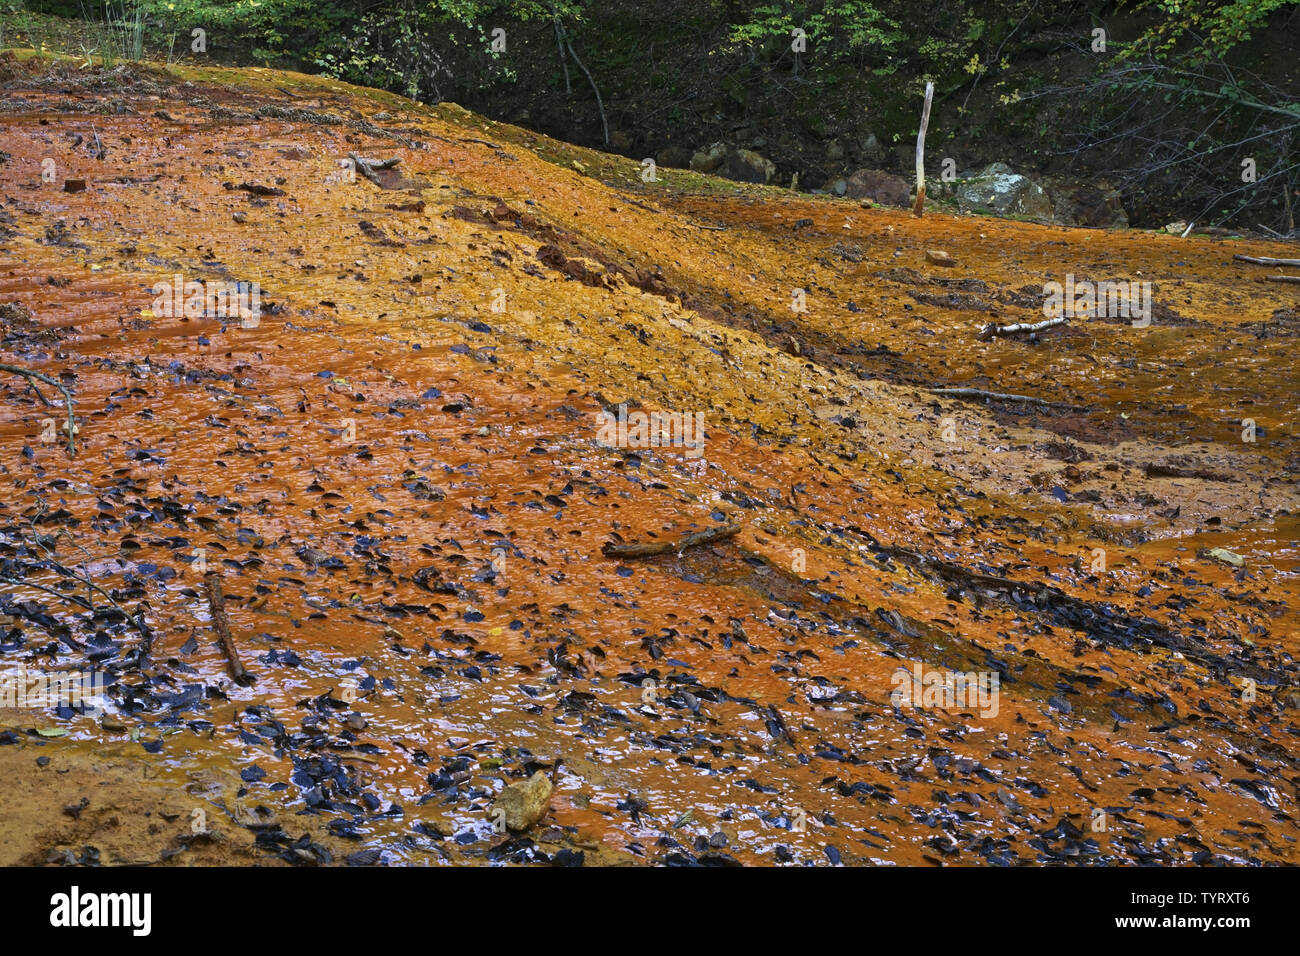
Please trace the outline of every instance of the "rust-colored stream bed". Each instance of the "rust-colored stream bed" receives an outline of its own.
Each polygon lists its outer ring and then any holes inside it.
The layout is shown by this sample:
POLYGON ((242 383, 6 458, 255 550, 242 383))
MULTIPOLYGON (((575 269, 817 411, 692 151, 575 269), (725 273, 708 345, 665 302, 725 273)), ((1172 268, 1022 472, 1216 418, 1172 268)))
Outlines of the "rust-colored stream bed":
POLYGON ((131 67, 107 71, 8 54, 0 62, 0 362, 42 373, 75 392, 76 455, 69 457, 59 388, 0 374, 0 659, 6 674, 95 671, 110 681, 103 710, 0 704, 0 863, 444 863, 1017 865, 1035 863, 1296 863, 1300 547, 1297 543, 1298 292, 1232 255, 1287 256, 1286 245, 1053 227, 928 211, 925 216, 730 184, 595 154, 463 112, 288 73, 131 67), (1046 282, 1151 282, 1151 324, 1086 315, 1036 334, 979 339, 983 324, 1040 321, 1046 282), (491 804, 502 788, 540 770, 555 782, 547 814, 523 833, 502 832, 491 804), (204 572, 220 573, 234 645, 256 682, 236 684, 216 639, 204 572), (648 557, 606 557, 605 544, 674 541, 726 523, 741 526, 730 538, 648 557), (654 443, 637 423, 654 412, 673 427, 654 443), (1038 400, 937 394, 959 386, 1038 400), (187 302, 189 282, 231 295, 187 302), (398 164, 358 171, 348 154, 398 164), (958 261, 947 269, 926 261, 940 247, 958 261))

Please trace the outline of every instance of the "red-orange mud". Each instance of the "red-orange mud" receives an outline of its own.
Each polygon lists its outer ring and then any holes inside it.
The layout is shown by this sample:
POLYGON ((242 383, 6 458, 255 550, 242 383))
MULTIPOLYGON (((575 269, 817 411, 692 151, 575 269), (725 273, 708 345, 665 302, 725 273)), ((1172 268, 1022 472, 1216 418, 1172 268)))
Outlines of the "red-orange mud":
MULTIPOLYGON (((0 861, 42 862, 83 843, 115 847, 103 860, 192 862, 262 859, 243 826, 258 807, 343 855, 374 847, 388 863, 525 859, 527 850, 492 832, 490 799, 506 782, 559 761, 551 813, 529 836, 544 853, 581 849, 590 863, 709 860, 979 865, 988 862, 1296 862, 1297 396, 1297 293, 1230 256, 1289 254, 1280 244, 1079 230, 928 212, 925 217, 720 183, 668 170, 646 185, 636 164, 576 149, 445 106, 431 109, 332 82, 266 71, 97 71, 12 59, 2 65, 0 301, 30 308, 41 329, 6 324, 2 361, 76 378, 79 456, 40 439, 45 410, 20 378, 0 379, 0 517, 9 545, 41 503, 89 554, 60 543, 63 561, 86 561, 105 588, 136 578, 155 634, 152 665, 124 683, 207 687, 202 704, 169 725, 165 706, 115 714, 116 734, 87 717, 0 710, 20 744, 0 748, 7 785, 0 790, 0 861), (379 806, 309 813, 289 755, 247 731, 253 706, 298 732, 310 698, 345 687, 349 674, 375 678, 317 728, 379 806), (975 338, 980 326, 1041 318, 1036 287, 1067 277, 1155 282, 1152 326, 1083 317, 1028 341, 975 338), (997 711, 891 706, 892 673, 913 666, 1002 672, 997 711), (596 442, 599 409, 619 404, 704 415, 705 450, 607 448, 596 442), (263 292, 261 324, 157 315, 151 286, 174 277, 255 282, 263 292), (224 573, 230 619, 255 686, 233 686, 214 640, 194 550, 224 573), (603 542, 684 535, 721 521, 745 525, 734 540, 677 555, 621 562, 600 556, 603 542), (1068 622, 1031 597, 1043 583, 1099 619, 1145 621, 1174 644, 1068 622), (971 572, 1026 582, 1019 595, 880 556, 891 546, 971 572), (963 385, 1045 398, 1052 407, 936 398, 926 388, 963 385), (338 166, 347 153, 402 162, 384 190, 338 166), (458 755, 470 757, 452 789, 432 789, 428 778, 458 755), (1146 478, 1153 462, 1232 478, 1146 478), (187 844, 195 808, 221 840, 187 844), (112 832, 156 809, 173 808, 114 844, 112 832), (94 767, 111 752, 118 783, 99 787, 94 767), (1216 546, 1243 556, 1242 571, 1206 556, 1216 546), (956 269, 928 266, 926 248, 949 250, 956 269), (61 803, 92 799, 80 818, 59 817, 61 803), (47 741, 29 731, 52 725, 71 732, 47 741), (277 187, 263 198, 222 184, 277 187)), ((28 660, 52 638, 12 619, 25 639, 4 661, 28 660)), ((0 584, 0 594, 72 614, 46 593, 0 584)))

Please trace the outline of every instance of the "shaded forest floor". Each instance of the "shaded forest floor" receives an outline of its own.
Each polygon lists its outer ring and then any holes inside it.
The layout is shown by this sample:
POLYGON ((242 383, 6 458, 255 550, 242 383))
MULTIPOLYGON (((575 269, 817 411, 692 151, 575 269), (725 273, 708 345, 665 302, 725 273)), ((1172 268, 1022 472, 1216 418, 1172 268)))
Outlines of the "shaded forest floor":
POLYGON ((0 583, 4 667, 103 667, 116 676, 107 715, 0 710, 0 862, 416 862, 757 863, 1297 862, 1297 486, 1296 291, 1231 255, 1294 255, 1285 246, 1059 228, 933 213, 924 218, 667 171, 645 184, 636 165, 473 116, 319 79, 263 70, 113 69, 5 55, 0 176, 0 360, 69 379, 77 392, 78 456, 40 437, 50 413, 19 377, 0 378, 0 557, 32 582, 70 590, 35 539, 146 618, 155 636, 150 658, 137 665, 137 634, 109 609, 84 614, 41 591, 0 583), (1153 324, 1083 317, 1029 339, 977 339, 982 324, 1041 320, 1044 282, 1066 278, 1152 281, 1153 324), (911 666, 1000 675, 998 712, 890 706, 894 671, 911 666), (705 450, 602 446, 598 413, 618 406, 702 414, 705 450), (159 315, 151 287, 173 278, 259 284, 261 321, 159 315), (502 785, 542 768, 557 784, 548 816, 525 835, 495 834, 489 806, 502 785), (255 685, 235 686, 214 641, 197 556, 224 576, 228 615, 255 685), (603 557, 605 542, 677 538, 728 521, 743 529, 722 543, 641 560, 603 557), (952 399, 928 391, 949 385, 1023 394, 1050 404, 952 399), (348 153, 401 160, 375 184, 339 166, 348 153), (956 257, 954 269, 926 262, 935 247, 956 257))

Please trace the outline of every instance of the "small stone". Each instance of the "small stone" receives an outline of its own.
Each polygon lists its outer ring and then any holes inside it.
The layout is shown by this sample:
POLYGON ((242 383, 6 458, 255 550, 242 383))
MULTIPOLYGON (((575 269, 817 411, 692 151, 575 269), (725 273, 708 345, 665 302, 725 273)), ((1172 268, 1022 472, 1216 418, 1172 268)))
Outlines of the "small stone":
POLYGON ((102 729, 109 732, 118 733, 122 733, 127 730, 126 726, 121 721, 106 715, 101 718, 100 724, 102 729))
POLYGON ((442 837, 450 837, 454 835, 457 829, 457 825, 453 819, 443 816, 436 816, 432 817, 424 817, 421 821, 425 830, 435 833, 442 837))
POLYGON ((232 214, 232 220, 237 223, 241 224, 247 222, 247 215, 243 212, 236 212, 232 214))
POLYGON ((509 784, 494 801, 494 808, 504 811, 506 829, 517 833, 526 830, 535 824, 546 811, 554 787, 544 772, 538 770, 528 780, 509 784))
POLYGON ((1279 690, 1274 698, 1282 708, 1296 709, 1300 709, 1300 688, 1292 687, 1279 690))
POLYGON ((1217 547, 1209 550, 1208 555, 1217 560, 1235 567, 1243 567, 1245 562, 1243 557, 1224 548, 1217 547))
POLYGON ((1164 229, 1166 233, 1177 235, 1181 236, 1188 228, 1188 224, 1184 221, 1176 221, 1165 226, 1164 229))
POLYGON ((947 251, 938 249, 931 249, 926 251, 926 258, 928 262, 937 266, 950 267, 954 266, 958 263, 947 251))
POLYGON ((69 193, 76 193, 86 189, 86 181, 82 179, 70 179, 65 181, 64 186, 64 192, 69 193))

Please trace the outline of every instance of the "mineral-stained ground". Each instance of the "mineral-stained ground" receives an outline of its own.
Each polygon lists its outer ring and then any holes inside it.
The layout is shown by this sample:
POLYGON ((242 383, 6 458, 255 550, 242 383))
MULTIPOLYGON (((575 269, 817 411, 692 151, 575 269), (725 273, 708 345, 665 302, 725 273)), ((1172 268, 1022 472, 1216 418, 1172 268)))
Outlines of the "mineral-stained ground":
POLYGON ((103 712, 24 705, 0 709, 0 863, 367 863, 754 864, 1297 863, 1298 664, 1297 371, 1300 289, 1231 256, 1295 256, 1285 244, 1065 228, 928 211, 924 216, 641 167, 472 115, 318 79, 264 70, 103 69, 9 53, 0 62, 0 362, 42 373, 75 393, 76 455, 68 457, 60 389, 0 373, 0 652, 5 673, 93 670, 111 681, 103 712), (1152 282, 1152 323, 1083 315, 1033 336, 977 337, 984 323, 1040 322, 1047 281, 1152 282), (262 314, 165 314, 156 287, 176 281, 257 284, 262 314), (700 415, 702 446, 601 440, 602 411, 700 415), (997 677, 991 701, 898 700, 898 670, 997 677), (501 832, 493 798, 540 769, 555 782, 546 816, 523 832, 501 832), (204 571, 219 571, 234 644, 256 683, 236 684, 215 635, 204 571), (735 536, 650 557, 605 556, 605 544, 671 542, 725 523, 735 536), (1041 401, 935 394, 941 387, 977 388, 1041 401), (360 176, 347 154, 400 163, 360 176), (931 265, 930 249, 946 249, 956 266, 931 265))

